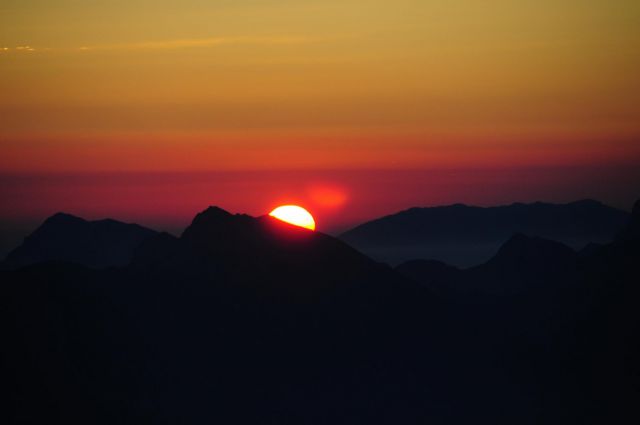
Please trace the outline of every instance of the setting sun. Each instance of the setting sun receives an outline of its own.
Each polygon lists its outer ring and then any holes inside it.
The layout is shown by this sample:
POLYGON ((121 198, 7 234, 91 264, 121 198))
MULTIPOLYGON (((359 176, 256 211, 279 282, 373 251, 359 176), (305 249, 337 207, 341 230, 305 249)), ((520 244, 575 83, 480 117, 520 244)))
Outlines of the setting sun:
POLYGON ((293 225, 305 228, 313 231, 316 227, 314 217, 305 209, 295 205, 284 205, 274 209, 269 215, 275 218, 293 225))

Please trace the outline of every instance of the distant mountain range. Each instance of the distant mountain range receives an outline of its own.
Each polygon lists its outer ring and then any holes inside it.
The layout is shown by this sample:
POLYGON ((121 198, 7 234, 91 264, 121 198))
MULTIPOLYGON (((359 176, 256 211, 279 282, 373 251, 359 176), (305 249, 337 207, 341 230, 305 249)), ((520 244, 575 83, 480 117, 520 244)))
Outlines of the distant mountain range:
MULTIPOLYGON (((266 216, 234 215, 214 206, 198 214, 180 237, 146 231, 139 243, 116 244, 112 239, 76 238, 83 246, 128 247, 126 265, 103 267, 115 263, 90 256, 92 268, 67 244, 73 256, 53 258, 12 270, 0 271, 0 322, 3 338, 0 389, 5 395, 0 422, 27 424, 197 423, 396 424, 540 423, 549 424, 636 424, 640 418, 637 409, 640 391, 640 346, 638 342, 640 289, 636 283, 640 256, 640 202, 613 241, 578 252, 559 242, 521 234, 511 235, 488 262, 465 270, 432 260, 407 262, 394 269, 370 259, 336 238, 298 228, 266 216)), ((67 240, 57 231, 47 231, 27 241, 50 247, 67 240)), ((70 220, 59 216, 52 224, 70 220)))
POLYGON ((51 261, 66 261, 96 268, 103 268, 111 266, 124 266, 132 260, 134 250, 145 239, 158 233, 154 231, 135 224, 128 224, 109 219, 94 221, 89 221, 67 214, 59 213, 50 217, 28 237, 24 240, 23 244, 10 252, 4 262, 0 264, 0 268, 6 268, 13 269, 28 265, 51 261))
MULTIPOLYGON (((443 262, 460 267, 467 267, 483 263, 493 256, 504 242, 516 233, 558 241, 578 250, 588 245, 611 242, 628 222, 629 216, 627 212, 606 206, 596 201, 587 200, 564 204, 535 203, 483 208, 461 205, 426 208, 414 208, 362 224, 338 237, 373 259, 395 265, 414 259, 428 259, 443 262)), ((46 261, 62 260, 96 268, 127 265, 131 260, 135 249, 145 240, 158 232, 133 224, 128 224, 112 220, 87 221, 69 214, 59 213, 50 217, 17 248, 11 251, 0 267, 11 269, 46 261)))
POLYGON ((567 246, 557 242, 539 238, 532 238, 518 233, 508 240, 488 262, 466 269, 461 269, 431 260, 413 260, 401 264, 395 268, 401 274, 420 283, 441 294, 453 291, 452 296, 466 295, 471 297, 476 294, 493 297, 498 296, 510 296, 515 294, 546 289, 558 290, 564 282, 573 281, 567 277, 577 272, 579 254, 567 246))
POLYGON ((469 267, 487 261, 503 243, 516 233, 558 241, 578 250, 590 243, 609 243, 630 219, 628 213, 591 200, 585 200, 566 204, 534 203, 482 208, 459 204, 448 206, 410 209, 362 224, 342 234, 340 238, 362 252, 377 260, 395 264, 415 259, 432 259, 462 267, 469 267))

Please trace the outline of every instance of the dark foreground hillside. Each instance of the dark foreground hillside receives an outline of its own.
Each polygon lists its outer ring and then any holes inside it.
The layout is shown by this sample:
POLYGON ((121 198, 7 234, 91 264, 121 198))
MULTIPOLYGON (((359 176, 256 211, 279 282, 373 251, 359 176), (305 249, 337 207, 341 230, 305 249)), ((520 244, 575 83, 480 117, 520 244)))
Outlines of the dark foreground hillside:
POLYGON ((63 262, 47 262, 0 274, 0 322, 3 328, 2 361, 3 423, 46 424, 128 423, 321 424, 535 424, 636 423, 640 389, 637 304, 640 298, 635 277, 640 251, 636 230, 640 209, 635 209, 634 222, 615 242, 580 255, 559 244, 520 235, 505 245, 492 261, 470 272, 440 265, 396 271, 370 260, 335 238, 293 227, 266 217, 254 218, 211 208, 198 215, 180 239, 160 233, 142 241, 128 266, 98 270, 63 262))

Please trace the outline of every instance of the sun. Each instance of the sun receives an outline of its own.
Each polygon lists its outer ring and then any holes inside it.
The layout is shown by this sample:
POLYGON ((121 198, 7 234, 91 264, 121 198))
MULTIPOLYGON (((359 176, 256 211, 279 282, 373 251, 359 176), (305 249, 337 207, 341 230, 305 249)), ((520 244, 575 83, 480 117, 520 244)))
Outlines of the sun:
POLYGON ((285 206, 280 206, 274 209, 269 215, 270 216, 293 225, 305 228, 314 231, 316 226, 313 216, 305 209, 299 206, 293 205, 283 205, 285 206))

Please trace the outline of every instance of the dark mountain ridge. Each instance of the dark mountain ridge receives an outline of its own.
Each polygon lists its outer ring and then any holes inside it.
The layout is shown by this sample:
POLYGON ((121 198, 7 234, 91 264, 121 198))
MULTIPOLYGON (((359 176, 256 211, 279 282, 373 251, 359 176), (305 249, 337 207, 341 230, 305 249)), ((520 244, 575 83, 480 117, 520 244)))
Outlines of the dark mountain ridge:
POLYGON ((558 242, 520 234, 516 234, 504 243, 490 260, 483 264, 463 270, 434 260, 412 260, 399 265, 394 269, 404 276, 422 284, 441 294, 448 294, 453 297, 479 295, 491 297, 512 295, 553 288, 573 282, 576 277, 579 255, 569 247, 558 242))
POLYGON ((10 252, 4 262, 0 263, 0 268, 9 269, 14 269, 33 264, 49 261, 65 261, 79 264, 94 268, 103 268, 113 266, 124 266, 132 260, 134 250, 143 240, 158 233, 136 224, 128 224, 110 219, 94 221, 88 221, 75 216, 63 213, 57 213, 49 218, 29 236, 25 238, 23 244, 10 252))
POLYGON ((577 253, 570 248, 556 242, 518 235, 510 239, 491 260, 484 264, 463 270, 428 260, 414 260, 396 267, 398 273, 423 285, 443 301, 448 300, 448 311, 454 316, 470 318, 477 323, 486 343, 496 344, 512 379, 522 382, 536 381, 544 392, 539 395, 542 403, 556 412, 555 416, 542 422, 553 422, 572 409, 583 410, 582 419, 564 417, 568 423, 594 423, 612 421, 632 424, 639 419, 628 409, 640 401, 640 316, 637 309, 640 293, 637 279, 640 256, 640 238, 632 232, 640 222, 637 205, 629 224, 615 242, 594 247, 588 252, 577 253), (551 393, 562 396, 553 402, 551 393))
POLYGON ((8 423, 136 423, 145 418, 153 423, 168 422, 280 423, 306 417, 318 423, 348 423, 353 414, 375 421, 376 411, 364 409, 373 399, 390 397, 390 405, 401 402, 390 389, 408 386, 409 370, 402 368, 384 379, 371 371, 389 369, 387 358, 416 351, 411 337, 424 314, 417 305, 428 306, 423 288, 410 284, 388 267, 378 264, 332 237, 292 226, 270 217, 236 216, 214 207, 199 214, 180 238, 158 233, 140 244, 129 266, 94 271, 75 264, 49 262, 2 273, 2 323, 8 326, 6 342, 12 348, 4 353, 5 384, 12 387, 8 423), (390 387, 376 385, 378 378, 386 380, 390 387), (343 392, 353 395, 341 401, 343 392))
POLYGON ((166 234, 155 234, 141 242, 127 266, 97 270, 66 262, 47 262, 0 273, 0 319, 6 348, 0 352, 3 379, 0 385, 8 393, 5 423, 40 424, 130 423, 417 424, 489 423, 498 424, 636 423, 639 381, 637 332, 640 322, 636 307, 639 296, 636 280, 640 241, 631 235, 580 256, 561 243, 515 234, 488 263, 466 270, 428 261, 425 275, 419 268, 410 275, 373 261, 333 237, 295 227, 269 217, 236 216, 214 206, 199 214, 179 239, 166 234))
POLYGON ((318 285, 319 290, 327 290, 329 285, 344 287, 358 280, 379 280, 379 276, 395 275, 389 267, 375 262, 339 240, 319 232, 313 232, 281 221, 269 216, 253 217, 241 214, 231 214, 217 207, 211 207, 196 216, 191 224, 178 239, 165 233, 149 238, 136 249, 130 268, 134 270, 160 271, 164 273, 182 273, 186 270, 205 276, 219 278, 236 284, 259 281, 262 276, 270 276, 270 288, 277 286, 278 282, 288 283, 296 279, 304 280, 304 285, 291 285, 289 289, 308 291, 318 285))
POLYGON ((514 234, 519 233, 561 242, 575 249, 579 249, 589 243, 609 243, 628 221, 629 214, 593 200, 584 200, 565 204, 554 204, 538 202, 530 204, 517 203, 505 206, 491 207, 477 207, 460 204, 440 207, 413 208, 363 224, 340 235, 341 239, 375 259, 395 264, 418 258, 430 258, 463 267, 479 264, 489 259, 502 243, 514 234))

